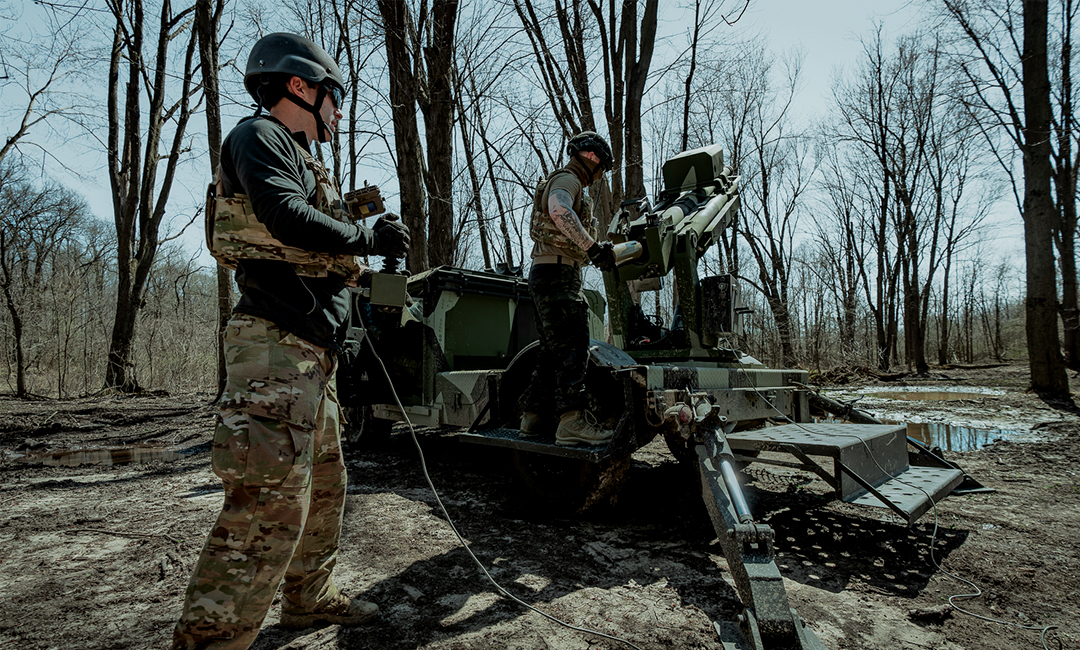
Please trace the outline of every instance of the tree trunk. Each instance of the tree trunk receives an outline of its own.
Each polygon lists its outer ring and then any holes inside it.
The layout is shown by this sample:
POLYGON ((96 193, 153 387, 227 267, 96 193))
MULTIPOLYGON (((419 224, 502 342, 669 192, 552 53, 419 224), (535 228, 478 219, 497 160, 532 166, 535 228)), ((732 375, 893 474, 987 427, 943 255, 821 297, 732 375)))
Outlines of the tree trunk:
POLYGON ((6 262, 6 241, 0 232, 0 263, 3 263, 4 279, 2 286, 6 305, 11 319, 12 335, 15 345, 16 367, 16 397, 21 399, 28 396, 25 377, 25 359, 23 341, 23 325, 21 316, 11 291, 11 274, 6 262))
MULTIPOLYGON (((214 174, 219 166, 222 135, 218 75, 218 60, 219 44, 217 34, 218 24, 225 0, 196 0, 196 29, 199 40, 200 65, 202 72, 202 88, 206 102, 207 139, 210 161, 210 174, 214 174)), ((216 281, 218 300, 217 372, 217 401, 223 393, 227 377, 224 349, 224 332, 231 315, 232 303, 232 273, 224 266, 216 265, 216 281)))
POLYGON ((461 126, 461 138, 466 165, 468 170, 472 195, 471 201, 476 219, 485 271, 494 269, 490 248, 488 228, 484 216, 481 195, 482 190, 479 175, 476 168, 476 159, 473 152, 472 133, 468 123, 468 116, 464 106, 462 98, 464 94, 461 80, 460 72, 455 72, 455 80, 458 108, 458 113, 461 126))
POLYGON ((625 50, 627 74, 625 107, 624 116, 626 156, 625 163, 625 195, 635 198, 645 196, 641 115, 642 99, 651 63, 657 27, 658 0, 647 0, 641 22, 640 56, 637 48, 636 2, 623 2, 623 27, 626 37, 623 43, 625 50))
POLYGON ((1027 0, 1024 4, 1023 68, 1025 125, 1024 134, 1023 165, 1025 182, 1023 208, 1025 237, 1026 279, 1026 330, 1032 389, 1045 397, 1064 399, 1069 397, 1068 381, 1058 339, 1057 318, 1056 282, 1053 249, 1053 228, 1057 218, 1051 190, 1052 173, 1050 136, 1051 114, 1047 52, 1048 0, 1027 0))
POLYGON ((121 0, 113 0, 114 40, 109 72, 109 122, 108 145, 110 182, 113 189, 114 221, 117 234, 117 304, 106 370, 105 385, 127 392, 140 390, 134 373, 133 342, 144 294, 159 246, 159 230, 181 153, 185 150, 186 125, 191 114, 192 76, 197 37, 193 27, 185 50, 183 73, 179 75, 180 95, 166 108, 167 80, 176 74, 169 67, 168 47, 185 29, 173 34, 172 27, 184 24, 185 16, 195 10, 190 6, 174 16, 169 0, 163 1, 153 57, 148 57, 144 50, 143 0, 133 0, 131 10, 124 7, 121 0), (127 62, 128 73, 122 122, 118 103, 118 79, 121 59, 127 62), (174 126, 173 140, 163 155, 162 130, 167 121, 174 126), (140 101, 148 94, 145 128, 142 123, 143 108, 140 101), (162 178, 158 180, 158 169, 163 161, 167 164, 162 178), (145 155, 142 151, 141 132, 146 128, 145 155), (118 140, 123 130, 123 146, 118 140))
POLYGON ((1076 190, 1077 186, 1076 165, 1078 161, 1073 159, 1072 146, 1076 131, 1072 100, 1071 63, 1072 59, 1071 28, 1076 6, 1063 6, 1060 65, 1061 69, 1060 115, 1058 119, 1058 150, 1055 168, 1055 188, 1061 222, 1057 228, 1059 257, 1061 261, 1062 293, 1061 310, 1064 356, 1067 367, 1074 370, 1080 370, 1080 291, 1078 287, 1075 240, 1077 228, 1076 190))
POLYGON ((943 270, 942 302, 939 319, 939 338, 938 361, 939 365, 947 365, 950 354, 950 317, 949 313, 950 281, 952 262, 952 245, 946 250, 946 258, 943 270))
POLYGON ((688 138, 692 83, 696 69, 698 44, 701 27, 700 17, 701 7, 701 0, 696 0, 694 24, 691 40, 691 57, 688 71, 684 82, 683 113, 680 151, 686 151, 688 147, 688 138))
POLYGON ((1062 337, 1064 357, 1064 362, 1069 369, 1080 370, 1080 310, 1077 273, 1075 235, 1077 226, 1075 200, 1063 199, 1064 195, 1059 192, 1061 227, 1058 234, 1060 240, 1058 245, 1062 283, 1062 295, 1060 314, 1063 330, 1062 337))
POLYGON ((580 116, 581 130, 596 130, 595 119, 593 114, 588 74, 588 64, 585 53, 585 33, 581 15, 581 0, 572 0, 572 17, 560 3, 556 0, 555 9, 563 40, 564 49, 569 70, 570 84, 574 91, 580 116))
POLYGON ((428 244, 428 226, 425 211, 426 196, 424 182, 425 170, 416 114, 417 81, 413 72, 411 56, 408 46, 408 31, 411 21, 407 4, 399 0, 379 0, 378 5, 384 22, 385 42, 389 72, 389 98, 394 126, 395 146, 397 156, 396 167, 400 190, 401 215, 403 222, 410 228, 411 242, 406 266, 412 274, 429 269, 428 244))
POLYGON ((423 49, 427 67, 427 92, 421 94, 420 106, 423 111, 427 144, 428 234, 428 262, 431 267, 453 265, 455 253, 453 196, 453 145, 454 103, 451 70, 454 54, 454 32, 458 4, 457 0, 434 0, 432 7, 432 45, 423 49))

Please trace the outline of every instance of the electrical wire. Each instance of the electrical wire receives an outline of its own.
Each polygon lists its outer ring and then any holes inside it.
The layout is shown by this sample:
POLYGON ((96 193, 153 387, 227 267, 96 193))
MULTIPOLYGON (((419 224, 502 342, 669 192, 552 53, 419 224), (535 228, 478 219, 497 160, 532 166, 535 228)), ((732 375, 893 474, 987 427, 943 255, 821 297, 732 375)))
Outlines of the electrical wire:
POLYGON ((369 333, 365 332, 363 338, 366 340, 387 381, 396 404, 409 428, 411 438, 419 457, 422 471, 440 509, 451 529, 467 553, 489 582, 504 596, 547 619, 571 630, 600 637, 625 644, 636 650, 642 650, 640 647, 627 640, 598 631, 573 625, 545 612, 515 596, 497 582, 473 552, 460 533, 445 506, 430 476, 426 463, 425 457, 413 425, 407 414, 389 374, 372 341, 369 333))
MULTIPOLYGON (((1040 631, 1040 641, 1044 650, 1049 650, 1045 640, 1048 631, 1059 628, 1056 624, 1042 627, 1024 625, 981 615, 965 609, 956 604, 955 600, 981 597, 984 593, 975 583, 945 570, 935 557, 936 538, 939 526, 938 506, 932 496, 922 488, 894 477, 901 484, 922 492, 931 503, 934 516, 934 524, 929 545, 930 558, 936 569, 945 575, 971 586, 976 592, 969 594, 955 594, 948 597, 949 606, 964 614, 985 621, 1026 630, 1040 631)), ((750 386, 758 396, 784 419, 807 432, 813 434, 808 428, 793 420, 781 411, 760 392, 740 363, 739 368, 750 386)), ((868 456, 883 474, 888 474, 878 461, 863 438, 850 434, 837 433, 832 435, 859 440, 867 451, 868 456)))

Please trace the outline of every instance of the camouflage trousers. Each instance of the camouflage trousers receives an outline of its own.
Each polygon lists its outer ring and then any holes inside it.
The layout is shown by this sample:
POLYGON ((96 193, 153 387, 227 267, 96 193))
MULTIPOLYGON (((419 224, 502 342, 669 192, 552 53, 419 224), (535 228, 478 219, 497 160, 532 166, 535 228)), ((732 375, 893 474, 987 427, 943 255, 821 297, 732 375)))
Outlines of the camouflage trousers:
POLYGON ((309 612, 339 594, 330 576, 337 558, 347 480, 340 448, 340 413, 335 384, 336 361, 327 349, 315 346, 258 317, 236 315, 227 326, 225 349, 228 377, 223 403, 216 425, 212 454, 213 470, 224 483, 224 504, 192 573, 181 617, 174 631, 174 649, 243 650, 254 641, 283 579, 283 611, 309 612))
POLYGON ((551 413, 558 416, 568 411, 587 408, 587 401, 584 384, 588 361, 588 306, 582 290, 581 272, 579 267, 560 264, 534 264, 530 272, 529 286, 536 311, 540 347, 530 385, 523 395, 519 405, 524 412, 551 413))

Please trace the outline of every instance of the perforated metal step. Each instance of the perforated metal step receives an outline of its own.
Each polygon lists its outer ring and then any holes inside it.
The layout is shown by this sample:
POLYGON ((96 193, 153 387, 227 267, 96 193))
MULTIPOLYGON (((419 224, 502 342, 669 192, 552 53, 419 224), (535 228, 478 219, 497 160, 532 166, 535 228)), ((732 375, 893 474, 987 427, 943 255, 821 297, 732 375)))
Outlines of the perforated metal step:
POLYGON ((931 508, 933 504, 944 498, 964 480, 962 470, 953 469, 911 466, 899 475, 876 487, 877 491, 894 506, 882 502, 876 495, 868 492, 850 501, 851 503, 875 507, 889 507, 894 510, 901 509, 908 520, 909 526, 931 508))
POLYGON ((763 428, 730 434, 727 440, 735 453, 771 451, 791 454, 799 460, 797 464, 760 458, 758 462, 799 467, 817 474, 832 484, 842 500, 852 503, 889 508, 911 524, 960 483, 964 477, 960 470, 909 466, 905 425, 871 425, 824 423, 806 423, 763 428), (808 456, 824 456, 834 459, 830 472, 808 456))

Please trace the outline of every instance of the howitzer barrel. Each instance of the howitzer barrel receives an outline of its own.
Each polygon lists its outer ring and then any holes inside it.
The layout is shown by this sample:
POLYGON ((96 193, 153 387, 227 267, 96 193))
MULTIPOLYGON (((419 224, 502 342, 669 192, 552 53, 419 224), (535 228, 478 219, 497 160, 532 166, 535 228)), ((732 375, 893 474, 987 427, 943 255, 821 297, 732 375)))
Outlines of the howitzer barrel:
POLYGON ((693 215, 705 205, 712 195, 711 189, 701 189, 685 192, 660 214, 661 221, 670 221, 671 225, 678 231, 686 218, 693 215))
MULTIPOLYGON (((699 237, 706 232, 710 232, 716 229, 715 219, 720 215, 729 204, 733 197, 727 193, 718 193, 710 198, 706 204, 690 216, 688 220, 684 220, 679 229, 679 234, 688 230, 693 232, 699 237)), ((730 209, 725 212, 730 213, 730 209)))

